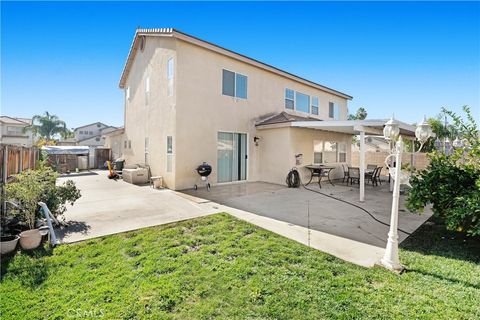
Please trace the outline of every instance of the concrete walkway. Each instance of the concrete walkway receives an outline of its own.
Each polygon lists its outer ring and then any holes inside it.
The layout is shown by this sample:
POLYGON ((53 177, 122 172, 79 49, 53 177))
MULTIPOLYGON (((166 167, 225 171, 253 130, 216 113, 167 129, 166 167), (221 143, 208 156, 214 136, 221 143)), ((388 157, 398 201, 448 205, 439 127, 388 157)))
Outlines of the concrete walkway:
MULTIPOLYGON (((223 198, 207 199, 182 192, 152 189, 148 186, 136 186, 120 180, 116 181, 108 179, 105 171, 98 171, 85 175, 72 175, 60 178, 59 183, 67 179, 74 180, 83 195, 73 207, 69 207, 65 215, 68 227, 55 231, 63 244, 127 231, 199 217, 221 212, 226 212, 238 218, 288 238, 330 254, 347 261, 370 268, 382 257, 384 251, 383 247, 329 233, 319 229, 306 228, 300 220, 298 224, 279 217, 265 215, 260 204, 268 205, 268 195, 274 195, 281 190, 282 198, 292 201, 305 201, 290 189, 280 186, 262 183, 214 187, 208 195, 217 197, 222 194, 218 188, 224 188, 223 195, 227 192, 236 199, 232 206, 215 202, 223 198), (249 203, 252 210, 245 210, 238 207, 239 196, 245 197, 240 203, 249 203), (235 188, 244 188, 243 193, 239 193, 235 188)), ((279 202, 272 208, 277 209, 285 204, 279 202)), ((298 212, 291 208, 290 216, 294 216, 298 212)), ((337 210, 338 215, 346 212, 337 210)))
POLYGON ((148 186, 138 186, 127 183, 122 180, 117 181, 108 179, 106 171, 94 171, 89 174, 71 175, 59 178, 58 184, 68 179, 73 180, 81 191, 82 197, 72 206, 68 208, 65 216, 68 227, 57 230, 57 235, 62 243, 69 243, 112 234, 199 217, 218 212, 218 209, 186 200, 173 191, 167 189, 159 190, 153 189, 148 186))

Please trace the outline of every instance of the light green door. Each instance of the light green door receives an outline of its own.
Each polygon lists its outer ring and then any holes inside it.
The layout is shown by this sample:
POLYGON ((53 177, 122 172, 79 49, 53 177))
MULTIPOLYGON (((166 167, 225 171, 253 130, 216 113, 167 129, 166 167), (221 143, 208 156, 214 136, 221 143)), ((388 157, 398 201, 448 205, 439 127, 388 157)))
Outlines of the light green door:
POLYGON ((229 182, 242 180, 246 180, 247 164, 247 143, 246 134, 238 133, 218 132, 217 143, 217 180, 219 183, 224 182, 229 182))

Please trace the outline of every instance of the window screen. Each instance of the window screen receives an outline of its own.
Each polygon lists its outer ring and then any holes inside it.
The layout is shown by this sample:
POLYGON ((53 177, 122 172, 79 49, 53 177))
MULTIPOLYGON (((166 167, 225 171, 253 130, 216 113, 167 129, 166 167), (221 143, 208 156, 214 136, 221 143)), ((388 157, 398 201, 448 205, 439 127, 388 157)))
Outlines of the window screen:
POLYGON ((329 116, 330 118, 334 118, 334 104, 333 102, 329 102, 329 116))
POLYGON ((288 89, 286 89, 285 92, 285 108, 294 110, 294 94, 295 96, 294 90, 288 89))
POLYGON ((311 113, 317 115, 319 114, 318 105, 318 97, 312 97, 312 104, 311 113))
POLYGON ((222 79, 222 94, 234 97, 235 93, 235 73, 227 70, 223 70, 222 79))

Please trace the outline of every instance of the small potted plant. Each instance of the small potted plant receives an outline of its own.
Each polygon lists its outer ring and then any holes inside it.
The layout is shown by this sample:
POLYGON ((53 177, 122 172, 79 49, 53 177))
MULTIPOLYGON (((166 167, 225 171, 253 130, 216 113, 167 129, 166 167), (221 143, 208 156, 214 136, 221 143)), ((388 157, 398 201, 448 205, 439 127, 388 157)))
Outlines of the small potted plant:
POLYGON ((21 232, 20 220, 18 218, 11 210, 7 210, 5 214, 2 211, 1 216, 0 232, 1 236, 0 247, 1 248, 0 252, 2 256, 10 253, 15 251, 18 242, 20 238, 18 234, 21 232))
POLYGON ((80 196, 80 192, 76 187, 74 182, 69 180, 60 185, 56 185, 57 174, 51 168, 41 164, 37 170, 28 170, 14 176, 13 182, 6 184, 6 190, 7 200, 18 204, 21 209, 16 211, 18 211, 17 215, 24 227, 19 234, 19 241, 22 248, 28 250, 35 249, 41 244, 42 236, 45 232, 37 228, 36 220, 43 220, 44 216, 41 212, 38 204, 40 201, 46 203, 53 215, 57 216, 63 214, 66 210, 67 203, 72 205, 80 196))

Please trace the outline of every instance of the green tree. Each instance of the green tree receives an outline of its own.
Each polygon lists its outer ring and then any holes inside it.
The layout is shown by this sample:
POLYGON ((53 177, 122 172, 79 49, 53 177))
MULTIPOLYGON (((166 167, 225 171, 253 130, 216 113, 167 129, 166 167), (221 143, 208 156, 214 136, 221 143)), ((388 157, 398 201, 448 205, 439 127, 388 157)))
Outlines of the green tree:
POLYGON ((349 120, 364 120, 367 116, 368 114, 365 108, 361 107, 357 110, 356 114, 349 114, 348 119, 349 120))
POLYGON ((429 166, 411 178, 410 183, 412 187, 407 198, 407 206, 410 211, 421 211, 427 204, 432 204, 435 217, 446 225, 447 229, 461 231, 473 236, 480 236, 480 137, 477 125, 468 107, 464 106, 466 121, 453 112, 443 108, 442 111, 453 120, 452 128, 454 129, 453 133, 463 140, 463 145, 447 155, 442 152, 436 151, 429 154, 431 162, 429 166))
POLYGON ((31 129, 33 133, 41 138, 48 140, 52 140, 52 137, 58 134, 63 135, 67 134, 68 130, 64 121, 60 120, 58 116, 51 114, 47 111, 42 115, 35 115, 32 119, 32 125, 25 129, 31 129))

